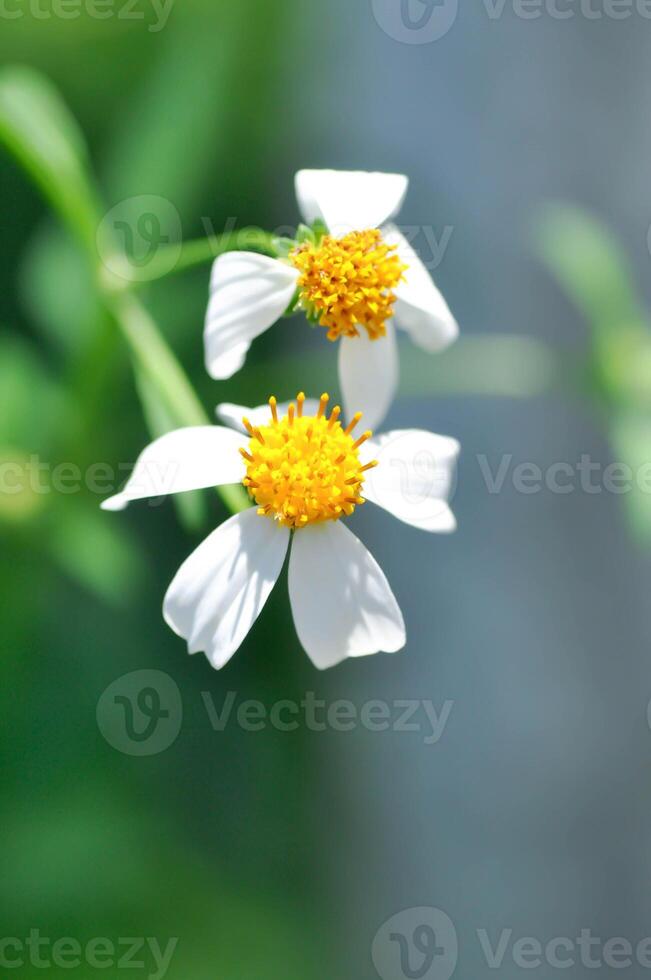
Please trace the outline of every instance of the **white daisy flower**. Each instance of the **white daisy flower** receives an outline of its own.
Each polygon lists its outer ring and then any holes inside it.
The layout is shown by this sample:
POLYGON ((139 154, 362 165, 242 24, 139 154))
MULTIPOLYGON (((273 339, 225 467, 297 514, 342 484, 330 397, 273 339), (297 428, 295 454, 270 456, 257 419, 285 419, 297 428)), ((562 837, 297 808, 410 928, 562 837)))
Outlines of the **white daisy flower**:
POLYGON ((349 657, 397 651, 405 645, 405 628, 400 608, 380 567, 367 549, 342 521, 367 499, 393 513, 398 519, 428 531, 452 531, 456 525, 448 503, 459 445, 455 440, 419 430, 393 431, 374 439, 369 431, 353 435, 362 415, 358 412, 345 428, 340 420, 340 407, 327 414, 328 395, 318 401, 307 400, 301 392, 294 403, 279 406, 273 396, 267 405, 250 410, 241 406, 221 405, 218 410, 221 420, 242 430, 217 426, 192 427, 170 432, 149 445, 140 456, 123 491, 101 504, 106 510, 121 510, 132 500, 242 481, 256 506, 237 514, 213 531, 182 565, 164 597, 163 614, 170 627, 187 642, 190 654, 203 651, 214 668, 222 668, 240 646, 261 611, 281 571, 290 543, 289 592, 294 622, 301 643, 317 669, 328 668, 349 657))
POLYGON ((374 428, 385 418, 398 384, 398 354, 393 320, 409 334, 414 343, 431 354, 444 348, 458 336, 457 324, 429 273, 401 232, 388 222, 398 213, 409 185, 406 175, 305 169, 295 176, 296 193, 303 218, 312 228, 304 228, 298 242, 285 241, 285 255, 279 259, 249 252, 229 252, 217 258, 213 267, 204 336, 206 366, 210 375, 218 380, 231 377, 242 366, 251 343, 287 312, 302 308, 312 323, 327 329, 328 340, 339 341, 339 381, 347 416, 353 406, 363 411, 367 423, 374 428))

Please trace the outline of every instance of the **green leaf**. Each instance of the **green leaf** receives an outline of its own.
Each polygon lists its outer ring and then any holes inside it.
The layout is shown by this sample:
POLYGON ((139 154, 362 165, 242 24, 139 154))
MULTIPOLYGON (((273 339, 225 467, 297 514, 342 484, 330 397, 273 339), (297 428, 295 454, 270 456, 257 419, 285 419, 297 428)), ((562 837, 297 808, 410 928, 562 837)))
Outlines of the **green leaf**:
POLYGON ((315 233, 311 227, 303 223, 300 223, 297 228, 296 233, 296 241, 300 244, 307 242, 314 244, 316 239, 315 233))
POLYGON ((312 224, 313 237, 317 244, 319 243, 324 236, 328 234, 328 228, 325 222, 320 218, 316 218, 312 224))
POLYGON ((296 247, 296 241, 290 238, 280 236, 282 237, 273 237, 272 242, 273 248, 278 257, 287 258, 292 250, 296 247))
POLYGON ((592 346, 586 379, 593 393, 608 406, 634 405, 642 399, 648 403, 651 389, 651 336, 647 323, 647 315, 637 296, 629 271, 626 257, 615 240, 601 223, 580 209, 563 205, 547 207, 540 217, 535 232, 537 251, 559 283, 586 319, 591 330, 592 346))
POLYGON ((651 417, 643 414, 627 413, 615 418, 610 425, 610 437, 618 461, 630 467, 632 472, 631 488, 629 492, 622 494, 632 535, 641 543, 647 545, 651 544, 651 417))
POLYGON ((645 317, 629 274, 627 260, 618 244, 601 223, 586 212, 567 205, 551 205, 542 211, 534 229, 534 241, 539 255, 594 329, 613 331, 621 325, 643 321, 645 317))
POLYGON ((0 140, 35 181, 44 195, 66 224, 78 237, 95 260, 95 237, 101 211, 91 177, 85 143, 77 125, 57 91, 48 80, 32 69, 20 66, 10 66, 0 70, 0 140))

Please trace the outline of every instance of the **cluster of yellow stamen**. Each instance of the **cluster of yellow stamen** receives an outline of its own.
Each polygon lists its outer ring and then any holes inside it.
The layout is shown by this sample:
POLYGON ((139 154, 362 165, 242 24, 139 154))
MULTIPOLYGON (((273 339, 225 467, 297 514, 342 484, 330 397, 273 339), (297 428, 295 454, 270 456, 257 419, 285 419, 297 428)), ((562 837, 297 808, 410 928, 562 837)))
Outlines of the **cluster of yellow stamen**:
POLYGON ((291 528, 297 528, 350 515, 358 504, 364 503, 361 493, 365 471, 377 465, 375 461, 362 465, 359 456, 359 448, 372 434, 368 430, 355 440, 352 433, 362 417, 357 413, 345 429, 339 420, 340 408, 336 406, 328 418, 326 411, 329 395, 322 395, 316 416, 304 416, 303 411, 305 395, 300 392, 295 403, 290 404, 286 415, 279 419, 275 397, 269 399, 271 418, 268 425, 255 427, 245 418, 243 422, 251 437, 248 450, 240 450, 247 464, 247 471, 243 483, 258 506, 258 513, 270 517, 291 528))
POLYGON ((306 241, 290 253, 289 259, 301 274, 298 281, 301 301, 308 314, 328 330, 328 339, 333 341, 342 336, 353 337, 358 336, 360 327, 365 328, 372 340, 385 336, 386 322, 392 315, 396 297, 393 291, 403 277, 406 267, 396 253, 396 246, 385 244, 379 231, 375 229, 350 233, 341 238, 325 235, 318 244, 306 241))

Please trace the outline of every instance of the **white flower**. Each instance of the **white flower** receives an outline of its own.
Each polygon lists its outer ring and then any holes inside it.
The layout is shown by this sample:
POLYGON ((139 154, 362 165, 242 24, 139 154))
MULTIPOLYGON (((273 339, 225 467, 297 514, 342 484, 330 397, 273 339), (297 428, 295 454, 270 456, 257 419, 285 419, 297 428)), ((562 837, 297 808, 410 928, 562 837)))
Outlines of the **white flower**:
POLYGON ((316 233, 288 252, 287 258, 273 258, 249 252, 231 252, 217 258, 213 267, 204 336, 206 367, 212 377, 225 380, 242 367, 251 342, 275 323, 293 305, 304 310, 313 323, 327 328, 329 340, 339 340, 339 379, 346 415, 353 405, 363 411, 367 423, 373 427, 381 423, 392 402, 398 384, 398 357, 393 317, 419 347, 430 353, 441 350, 455 339, 459 329, 447 305, 425 267, 400 231, 388 222, 398 213, 409 184, 405 175, 305 169, 296 175, 296 192, 301 212, 306 223, 322 222, 329 234, 316 233))
POLYGON ((297 635, 316 668, 331 667, 345 658, 400 650, 406 641, 402 614, 384 575, 373 556, 340 519, 353 513, 356 506, 370 500, 405 522, 428 531, 451 531, 456 526, 448 502, 459 445, 455 440, 419 430, 394 431, 373 439, 368 431, 357 438, 352 434, 361 417, 359 412, 344 429, 338 406, 327 416, 328 396, 308 402, 301 392, 294 403, 279 406, 272 397, 267 405, 252 409, 224 404, 217 411, 226 424, 243 426, 240 432, 217 425, 174 430, 153 442, 142 452, 123 491, 101 504, 106 510, 121 510, 132 500, 242 481, 257 506, 235 515, 210 534, 182 565, 165 595, 163 614, 170 627, 187 641, 190 654, 203 651, 216 669, 223 667, 242 643, 262 609, 280 573, 291 540, 289 594, 297 635))

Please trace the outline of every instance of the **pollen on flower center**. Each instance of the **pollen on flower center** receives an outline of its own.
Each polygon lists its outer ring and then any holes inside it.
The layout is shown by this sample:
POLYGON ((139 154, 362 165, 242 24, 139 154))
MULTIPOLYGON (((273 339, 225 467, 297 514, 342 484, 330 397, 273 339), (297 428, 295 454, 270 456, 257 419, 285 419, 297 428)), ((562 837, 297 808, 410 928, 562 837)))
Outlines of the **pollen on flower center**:
POLYGON ((301 302, 309 317, 328 330, 328 339, 333 341, 342 336, 352 337, 359 336, 359 327, 365 328, 372 341, 386 334, 386 322, 392 315, 396 297, 393 291, 403 277, 406 267, 396 253, 396 246, 385 244, 378 229, 348 233, 339 239, 326 234, 317 245, 306 241, 291 252, 289 258, 300 273, 298 284, 301 302))
POLYGON ((322 395, 317 416, 304 416, 303 411, 305 395, 299 392, 296 404, 292 403, 282 420, 278 415, 276 398, 270 398, 271 419, 267 426, 253 427, 247 419, 242 420, 251 436, 248 450, 240 450, 247 464, 244 485, 258 505, 258 512, 292 528, 298 528, 350 515, 358 504, 365 503, 361 495, 365 472, 377 464, 373 461, 362 466, 358 449, 371 434, 368 430, 355 440, 352 434, 362 415, 357 413, 345 430, 339 420, 340 409, 336 406, 328 419, 326 408, 329 399, 327 394, 322 395))

